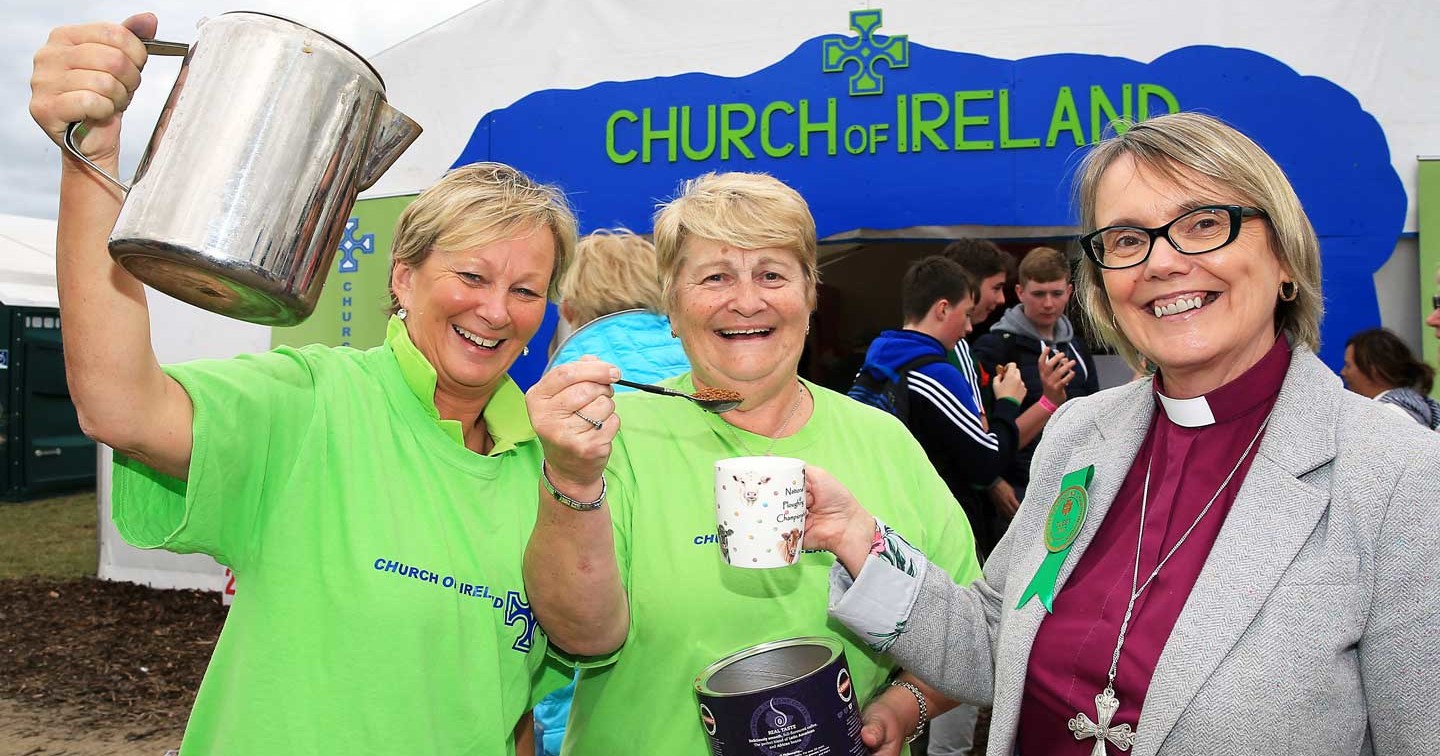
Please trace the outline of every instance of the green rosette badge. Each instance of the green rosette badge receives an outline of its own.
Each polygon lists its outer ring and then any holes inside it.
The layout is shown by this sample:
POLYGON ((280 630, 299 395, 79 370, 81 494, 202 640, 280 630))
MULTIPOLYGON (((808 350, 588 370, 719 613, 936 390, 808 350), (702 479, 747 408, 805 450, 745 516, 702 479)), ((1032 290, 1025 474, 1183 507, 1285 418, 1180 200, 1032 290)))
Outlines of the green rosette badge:
POLYGON ((1053 601, 1056 582, 1061 568, 1084 522, 1088 507, 1088 487, 1093 476, 1094 466, 1092 465, 1066 474, 1061 481, 1059 494, 1050 509, 1044 528, 1044 540, 1048 552, 1017 604, 1016 609, 1020 609, 1032 597, 1038 597, 1047 612, 1053 612, 1053 601))

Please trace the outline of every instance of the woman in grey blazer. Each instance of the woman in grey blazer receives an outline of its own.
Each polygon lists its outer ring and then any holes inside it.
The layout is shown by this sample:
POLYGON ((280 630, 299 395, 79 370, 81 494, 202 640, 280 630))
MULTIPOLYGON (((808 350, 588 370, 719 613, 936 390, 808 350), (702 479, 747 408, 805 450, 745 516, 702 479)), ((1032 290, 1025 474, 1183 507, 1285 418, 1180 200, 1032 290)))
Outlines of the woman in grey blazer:
MULTIPOLYGON (((953 699, 993 705, 990 754, 1053 754, 1412 754, 1440 754, 1440 549, 1432 506, 1440 499, 1440 451, 1424 430, 1343 389, 1339 380, 1314 355, 1322 306, 1317 238, 1283 172, 1256 144, 1218 120, 1177 113, 1136 124, 1090 151, 1077 179, 1083 224, 1080 294, 1093 325, 1135 365, 1144 355, 1157 375, 1058 408, 1033 463, 1032 484, 1013 524, 972 586, 957 586, 822 471, 812 470, 808 546, 837 554, 830 610, 857 634, 953 699)), ((935 713, 918 692, 913 706, 894 712, 884 726, 916 731, 935 713)))

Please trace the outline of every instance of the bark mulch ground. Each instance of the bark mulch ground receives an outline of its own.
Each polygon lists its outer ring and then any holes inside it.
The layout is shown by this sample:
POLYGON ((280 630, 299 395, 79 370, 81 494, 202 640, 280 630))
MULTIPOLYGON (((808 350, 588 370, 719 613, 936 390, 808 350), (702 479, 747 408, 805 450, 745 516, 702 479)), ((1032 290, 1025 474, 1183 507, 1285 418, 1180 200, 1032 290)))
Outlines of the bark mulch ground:
POLYGON ((156 590, 137 585, 88 579, 17 578, 0 580, 0 697, 24 706, 76 712, 73 724, 82 727, 126 728, 128 739, 140 739, 157 732, 183 727, 227 611, 215 592, 156 590))

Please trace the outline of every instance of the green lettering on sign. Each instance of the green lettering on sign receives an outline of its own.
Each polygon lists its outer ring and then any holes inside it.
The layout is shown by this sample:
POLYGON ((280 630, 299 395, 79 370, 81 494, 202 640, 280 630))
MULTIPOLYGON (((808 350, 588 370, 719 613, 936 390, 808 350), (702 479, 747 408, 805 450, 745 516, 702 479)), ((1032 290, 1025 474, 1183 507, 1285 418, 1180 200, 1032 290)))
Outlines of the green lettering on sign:
POLYGON ((1000 89, 999 94, 999 117, 1000 145, 1001 149, 1019 149, 1040 147, 1040 141, 1039 137, 1027 138, 1012 138, 1010 128, 1011 121, 1010 108, 1010 93, 1008 89, 1000 89))
POLYGON ((693 131, 690 106, 686 106, 681 109, 681 116, 680 129, 683 136, 682 143, 682 148, 687 160, 698 161, 707 159, 714 153, 715 147, 716 121, 716 106, 712 104, 706 107, 705 144, 702 149, 697 150, 692 147, 690 138, 693 131))
POLYGON ((672 163, 678 161, 678 142, 676 138, 677 114, 678 108, 671 106, 667 110, 669 128, 657 130, 652 125, 652 111, 649 107, 642 110, 642 162, 646 164, 652 163, 652 142, 657 141, 665 141, 667 145, 667 160, 672 163))
POLYGON ((1055 147, 1061 130, 1070 132, 1075 147, 1084 146, 1085 138, 1072 92, 1070 87, 1066 86, 1060 88, 1052 114, 1050 126, 1045 143, 1045 147, 1055 147))
POLYGON ((754 159, 755 155, 743 140, 755 131, 756 115, 752 107, 743 103, 730 103, 721 106, 720 115, 722 133, 721 138, 721 160, 729 160, 732 146, 747 159, 754 159), (744 116, 743 125, 737 127, 733 125, 731 116, 736 114, 744 116))
POLYGON ((634 112, 627 110, 619 110, 612 114, 607 121, 606 128, 606 149, 609 159, 616 164, 626 164, 632 162, 638 155, 637 151, 633 149, 623 153, 617 152, 615 144, 615 127, 618 121, 625 120, 631 123, 636 123, 640 119, 634 112))
POLYGON ((994 150, 994 140, 971 140, 966 137, 965 128, 972 126, 988 126, 991 118, 987 115, 966 115, 966 104, 973 101, 992 100, 994 96, 994 90, 968 90, 954 92, 955 147, 957 151, 994 150))
POLYGON ((1132 96, 1133 88, 1131 84, 1124 84, 1121 89, 1122 113, 1118 114, 1102 87, 1098 85, 1090 86, 1091 143, 1097 143, 1104 137, 1104 129, 1115 123, 1116 134, 1123 134, 1128 127, 1116 121, 1122 118, 1127 122, 1133 119, 1132 96))
POLYGON ((795 146, 791 141, 779 146, 774 145, 772 141, 772 117, 778 112, 793 116, 796 112, 795 108, 788 103, 781 101, 775 101, 766 106, 762 112, 760 124, 761 128, 761 143, 762 149, 767 156, 774 158, 782 158, 794 151, 795 146))
POLYGON ((918 93, 911 96, 912 136, 911 134, 912 151, 920 152, 922 148, 922 137, 930 143, 936 150, 948 151, 949 147, 936 131, 950 119, 949 99, 936 93, 918 93), (924 105, 938 105, 939 111, 937 116, 930 118, 924 117, 924 105))
POLYGON ((1153 84, 1140 84, 1138 90, 1138 120, 1146 120, 1151 117, 1150 104, 1150 95, 1158 96, 1166 104, 1166 114, 1179 112, 1180 109, 1176 98, 1170 91, 1162 86, 1153 84))
POLYGON ((838 132, 837 99, 829 97, 826 101, 826 109, 827 115, 825 121, 812 121, 810 117, 810 104, 808 99, 801 99, 799 113, 800 154, 803 158, 810 154, 809 145, 811 135, 822 132, 826 134, 826 154, 832 156, 837 154, 838 132))

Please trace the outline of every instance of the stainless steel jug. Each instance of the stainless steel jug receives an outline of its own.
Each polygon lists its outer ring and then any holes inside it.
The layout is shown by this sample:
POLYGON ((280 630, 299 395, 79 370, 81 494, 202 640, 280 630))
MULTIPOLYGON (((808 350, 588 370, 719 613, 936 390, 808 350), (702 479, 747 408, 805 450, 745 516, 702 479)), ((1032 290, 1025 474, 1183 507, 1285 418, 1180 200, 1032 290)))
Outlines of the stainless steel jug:
MULTIPOLYGON (((383 80, 372 66, 342 43, 294 22, 264 14, 237 11, 203 22, 196 42, 189 46, 146 41, 150 53, 187 56, 130 187, 100 172, 127 193, 108 245, 112 257, 140 280, 183 301, 231 317, 267 325, 294 325, 312 313, 358 192, 372 185, 419 135, 421 127, 386 103, 383 80)), ((71 124, 64 141, 67 150, 100 171, 73 146, 78 124, 71 124)))

